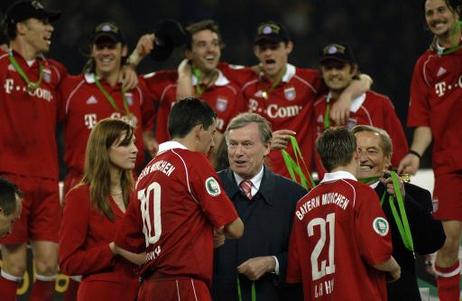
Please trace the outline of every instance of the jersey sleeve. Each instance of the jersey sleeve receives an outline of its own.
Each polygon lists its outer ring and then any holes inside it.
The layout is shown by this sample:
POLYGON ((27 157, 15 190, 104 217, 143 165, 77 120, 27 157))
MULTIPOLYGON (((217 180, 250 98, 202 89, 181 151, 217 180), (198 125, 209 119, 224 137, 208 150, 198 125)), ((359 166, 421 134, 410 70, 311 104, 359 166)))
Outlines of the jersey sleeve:
POLYGON ((192 158, 193 172, 190 179, 190 184, 193 195, 199 203, 204 212, 213 225, 217 228, 224 226, 234 221, 239 217, 233 204, 226 194, 216 173, 205 156, 199 153, 194 153, 194 157, 192 158))
POLYGON ((125 214, 122 220, 119 224, 117 230, 115 238, 115 244, 120 247, 131 252, 138 253, 144 251, 144 246, 145 242, 143 234, 143 223, 141 213, 141 206, 140 202, 136 196, 133 192, 131 201, 128 206, 125 214))
POLYGON ((286 282, 291 283, 297 283, 302 281, 302 275, 300 267, 300 261, 298 253, 298 244, 297 231, 301 231, 298 229, 301 224, 297 222, 297 218, 294 216, 292 229, 289 241, 288 252, 288 262, 287 269, 286 282))
POLYGON ((426 126, 430 126, 430 109, 428 101, 429 93, 429 87, 425 80, 424 67, 423 65, 424 57, 420 57, 414 68, 411 82, 409 110, 407 124, 410 127, 426 126))
POLYGON ((155 116, 156 112, 155 108, 153 95, 150 92, 144 80, 141 76, 139 80, 139 85, 141 104, 142 128, 144 132, 148 131, 154 133, 155 116))
POLYGON ((356 210, 355 231, 358 236, 359 251, 364 260, 370 265, 382 263, 389 259, 392 254, 392 246, 390 234, 390 226, 380 205, 380 202, 375 191, 367 186, 363 185, 358 189, 356 201, 356 210))
POLYGON ((69 192, 66 197, 62 221, 59 236, 59 262, 60 270, 67 275, 83 275, 100 271, 109 267, 112 265, 113 255, 108 244, 103 244, 87 249, 84 248, 89 226, 90 214, 91 207, 88 192, 86 189, 77 188, 69 192))

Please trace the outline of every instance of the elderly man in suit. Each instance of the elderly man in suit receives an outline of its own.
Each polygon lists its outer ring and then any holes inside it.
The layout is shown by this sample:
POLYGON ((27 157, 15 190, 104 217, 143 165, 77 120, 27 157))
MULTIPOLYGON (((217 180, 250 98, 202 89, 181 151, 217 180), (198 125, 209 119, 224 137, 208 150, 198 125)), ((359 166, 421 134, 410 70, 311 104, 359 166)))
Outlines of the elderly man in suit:
POLYGON ((246 227, 244 234, 239 240, 226 240, 224 244, 215 250, 214 278, 212 291, 214 300, 227 301, 252 301, 252 294, 256 296, 256 300, 274 301, 293 300, 302 300, 301 287, 289 287, 285 282, 287 259, 288 243, 296 202, 307 192, 304 188, 292 181, 275 174, 264 165, 264 160, 270 150, 272 135, 270 126, 267 120, 255 113, 242 113, 232 119, 227 128, 225 134, 228 154, 229 168, 218 172, 226 192, 234 204, 246 227))

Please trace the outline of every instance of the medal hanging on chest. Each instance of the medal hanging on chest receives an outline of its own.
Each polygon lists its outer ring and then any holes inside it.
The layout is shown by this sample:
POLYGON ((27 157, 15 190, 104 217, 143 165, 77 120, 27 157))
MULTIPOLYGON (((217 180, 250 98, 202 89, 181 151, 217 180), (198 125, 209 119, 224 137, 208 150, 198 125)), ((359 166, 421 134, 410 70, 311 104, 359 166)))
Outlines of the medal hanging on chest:
MULTIPOLYGON (((114 99, 109 93, 101 84, 96 74, 92 75, 94 76, 95 83, 98 88, 105 98, 109 103, 113 107, 114 111, 118 112, 123 115, 124 113, 119 108, 116 103, 114 99)), ((133 114, 130 112, 124 89, 121 89, 122 101, 124 106, 125 112, 126 120, 124 119, 126 122, 132 125, 134 118, 133 114)))
POLYGON ((34 82, 30 80, 25 72, 14 57, 12 51, 9 51, 9 60, 11 64, 19 75, 25 81, 27 90, 29 93, 33 93, 38 87, 39 89, 43 76, 43 66, 39 61, 39 78, 38 80, 34 82))

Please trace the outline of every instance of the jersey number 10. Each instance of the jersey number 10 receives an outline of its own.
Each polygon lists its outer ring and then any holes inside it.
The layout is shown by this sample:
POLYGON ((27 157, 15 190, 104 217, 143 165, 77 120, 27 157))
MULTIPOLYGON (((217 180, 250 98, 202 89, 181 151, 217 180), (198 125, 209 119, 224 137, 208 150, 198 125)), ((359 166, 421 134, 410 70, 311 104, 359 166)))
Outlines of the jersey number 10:
POLYGON ((335 246, 335 213, 331 213, 326 216, 326 219, 320 218, 315 218, 310 221, 307 226, 308 236, 311 237, 315 234, 315 229, 320 229, 319 238, 315 246, 312 251, 311 255, 312 277, 313 281, 317 280, 327 275, 331 274, 335 272, 334 250, 335 246), (319 257, 325 246, 327 236, 329 238, 328 255, 328 259, 320 261, 319 257), (326 232, 328 227, 328 233, 326 232))
POLYGON ((145 236, 145 242, 147 248, 150 244, 154 244, 158 242, 160 238, 162 233, 161 214, 161 187, 159 183, 153 182, 146 188, 139 191, 137 196, 140 201, 141 205, 141 211, 143 222, 143 232, 145 236), (151 211, 154 214, 151 218, 151 211))

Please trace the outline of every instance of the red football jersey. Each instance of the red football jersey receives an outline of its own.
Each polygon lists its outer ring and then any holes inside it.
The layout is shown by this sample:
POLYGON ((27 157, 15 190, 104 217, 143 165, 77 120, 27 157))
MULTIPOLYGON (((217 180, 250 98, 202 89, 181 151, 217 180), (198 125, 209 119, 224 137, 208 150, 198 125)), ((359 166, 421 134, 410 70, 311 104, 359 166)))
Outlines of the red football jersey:
POLYGON ((388 224, 375 191, 368 186, 359 182, 349 173, 340 171, 333 173, 327 173, 322 182, 301 199, 297 203, 289 246, 289 254, 287 276, 287 282, 303 282, 305 300, 387 300, 385 274, 375 269, 370 265, 382 263, 389 259, 392 253, 392 247, 388 224))
MULTIPOLYGON (((237 86, 233 84, 219 71, 218 77, 214 83, 209 87, 198 97, 206 101, 209 105, 217 114, 217 130, 223 133, 231 119, 239 113, 246 110, 246 106, 244 102, 237 86)), ((177 80, 178 76, 176 71, 162 71, 148 74, 144 78, 147 86, 158 105, 157 118, 156 138, 158 142, 164 142, 170 139, 167 126, 169 113, 176 100, 177 80)), ((193 76, 193 85, 196 86, 197 80, 193 76)))
POLYGON ((219 183, 217 175, 205 156, 201 153, 189 151, 182 145, 176 142, 170 141, 160 145, 158 154, 141 173, 137 181, 136 188, 137 200, 130 204, 123 222, 117 233, 116 244, 128 250, 135 252, 147 251, 147 261, 142 271, 153 271, 157 277, 170 277, 187 276, 199 279, 210 283, 212 275, 213 245, 213 229, 229 224, 238 218, 236 210, 219 183))
MULTIPOLYGON (((306 164, 310 165, 313 158, 315 129, 314 128, 314 120, 313 105, 317 95, 325 89, 319 71, 312 69, 304 69, 288 64, 284 75, 280 83, 272 89, 271 87, 272 83, 265 79, 262 74, 258 74, 252 68, 233 68, 232 66, 221 63, 220 67, 226 75, 242 87, 242 94, 245 101, 248 106, 248 111, 257 113, 261 115, 271 122, 273 131, 284 129, 289 129, 296 132, 296 137, 305 160, 306 164)), ((286 167, 280 150, 270 152, 269 157, 272 171, 288 177, 290 177, 286 167)), ((291 150, 288 152, 294 157, 291 150)), ((309 165, 307 169, 312 169, 309 165)))
POLYGON ((2 88, 0 92, 0 173, 9 173, 21 175, 54 179, 58 179, 58 159, 55 135, 57 120, 57 110, 58 96, 56 89, 65 72, 64 67, 58 63, 41 57, 37 58, 30 66, 19 53, 13 52, 14 57, 31 82, 39 81, 40 65, 43 66, 41 84, 35 91, 27 91, 27 84, 10 62, 8 53, 0 49, 0 80, 2 88))
MULTIPOLYGON (((392 166, 397 167, 400 161, 408 152, 408 145, 405 133, 391 101, 387 96, 371 91, 369 91, 353 100, 351 106, 349 119, 346 125, 350 129, 356 125, 368 125, 384 129, 390 136, 393 146, 393 152, 391 160, 392 166)), ((315 102, 314 106, 317 134, 318 138, 325 129, 325 117, 327 104, 331 94, 328 94, 321 97, 315 102)), ((318 171, 324 172, 318 155, 316 152, 316 163, 318 171)), ((331 125, 335 125, 335 121, 330 121, 331 125)))
POLYGON ((462 157, 460 153, 462 146, 462 119, 460 115, 462 111, 462 76, 460 70, 460 66, 462 62, 462 50, 460 49, 452 53, 440 56, 434 52, 429 50, 424 53, 418 60, 415 66, 411 84, 410 99, 410 105, 408 119, 408 127, 414 127, 425 126, 431 128, 433 139, 432 164, 435 173, 448 173, 462 170, 462 157))
POLYGON ((113 107, 96 85, 93 74, 84 74, 86 75, 70 76, 66 77, 62 82, 60 89, 61 97, 63 102, 60 111, 61 117, 64 121, 65 148, 64 159, 70 171, 76 174, 83 174, 86 146, 91 130, 96 124, 99 121, 106 118, 120 118, 127 121, 135 127, 136 145, 138 149, 136 166, 140 170, 144 164, 144 154, 143 131, 148 130, 147 125, 150 119, 154 119, 154 112, 152 103, 150 99, 146 97, 146 91, 141 84, 131 91, 125 93, 128 110, 132 115, 128 116, 125 110, 120 85, 112 87, 105 81, 101 80, 100 82, 103 87, 114 99, 117 109, 113 107))

